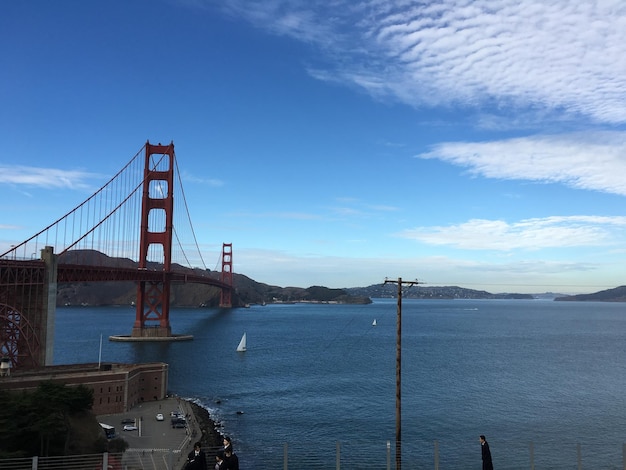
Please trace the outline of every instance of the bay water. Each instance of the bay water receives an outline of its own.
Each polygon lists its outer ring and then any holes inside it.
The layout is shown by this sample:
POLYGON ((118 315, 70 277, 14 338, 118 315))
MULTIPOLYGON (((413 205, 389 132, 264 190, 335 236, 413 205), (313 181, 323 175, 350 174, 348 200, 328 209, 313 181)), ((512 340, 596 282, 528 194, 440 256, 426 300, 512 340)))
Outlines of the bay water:
MULTIPOLYGON (((286 443, 290 469, 334 468, 339 448, 342 469, 386 469, 390 458, 393 469, 396 429, 397 305, 396 299, 375 299, 370 305, 301 304, 272 304, 239 309, 175 309, 169 314, 173 333, 194 335, 192 342, 124 343, 107 341, 109 336, 130 334, 135 314, 132 307, 57 308, 55 327, 54 364, 114 362, 128 363, 157 361, 169 363, 169 391, 206 407, 233 441, 243 469, 283 468, 286 443), (243 333, 247 333, 247 352, 235 351, 243 333)), ((434 468, 435 459, 443 470, 482 469, 478 435, 487 435, 496 469, 574 469, 580 461, 585 469, 623 469, 623 445, 626 440, 626 303, 562 302, 539 300, 402 300, 401 343, 401 447, 403 468, 434 468)))

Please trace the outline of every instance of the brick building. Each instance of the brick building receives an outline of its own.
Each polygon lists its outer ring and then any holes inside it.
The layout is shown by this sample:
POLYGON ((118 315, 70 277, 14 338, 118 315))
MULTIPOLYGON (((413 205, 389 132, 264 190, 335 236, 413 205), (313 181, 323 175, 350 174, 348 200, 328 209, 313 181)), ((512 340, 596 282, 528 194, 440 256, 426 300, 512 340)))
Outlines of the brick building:
POLYGON ((40 382, 47 381, 69 385, 76 385, 81 384, 93 390, 94 394, 93 413, 97 415, 123 413, 128 411, 136 405, 144 402, 160 400, 166 398, 168 383, 168 363, 156 363, 132 364, 105 363, 100 365, 96 363, 49 366, 15 372, 11 371, 10 375, 0 377, 0 389, 19 391, 36 389, 40 382))

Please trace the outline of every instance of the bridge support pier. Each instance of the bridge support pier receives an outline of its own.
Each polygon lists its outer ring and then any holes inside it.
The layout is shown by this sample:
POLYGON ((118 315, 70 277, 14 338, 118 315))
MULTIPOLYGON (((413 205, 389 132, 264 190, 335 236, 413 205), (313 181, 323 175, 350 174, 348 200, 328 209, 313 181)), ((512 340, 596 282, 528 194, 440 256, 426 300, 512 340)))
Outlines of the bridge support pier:
POLYGON ((169 326, 164 328, 156 326, 157 327, 139 327, 137 328, 133 327, 131 337, 136 338, 167 338, 172 336, 171 329, 169 326))

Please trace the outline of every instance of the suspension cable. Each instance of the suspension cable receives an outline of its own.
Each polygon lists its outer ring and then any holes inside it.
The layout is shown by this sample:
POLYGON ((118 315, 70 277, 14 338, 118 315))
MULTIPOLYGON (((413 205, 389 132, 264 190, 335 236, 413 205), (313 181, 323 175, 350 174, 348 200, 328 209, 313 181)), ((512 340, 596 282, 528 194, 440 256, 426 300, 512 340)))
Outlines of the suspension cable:
MULTIPOLYGON (((188 207, 183 185, 179 169, 176 158, 175 157, 174 162, 175 162, 176 174, 179 181, 179 185, 181 193, 186 214, 190 225, 191 233, 203 267, 205 270, 207 269, 200 249, 192 222, 188 207)), ((184 252, 181 245, 181 249, 188 263, 188 261, 184 252)))

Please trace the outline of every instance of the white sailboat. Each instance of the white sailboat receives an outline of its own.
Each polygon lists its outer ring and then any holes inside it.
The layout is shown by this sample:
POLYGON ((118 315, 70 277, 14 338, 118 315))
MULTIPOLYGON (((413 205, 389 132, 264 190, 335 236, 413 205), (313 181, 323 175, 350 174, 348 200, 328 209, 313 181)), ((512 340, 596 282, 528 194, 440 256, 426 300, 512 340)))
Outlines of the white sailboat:
POLYGON ((238 352, 245 352, 247 349, 247 337, 245 332, 242 337, 236 350, 238 352))
POLYGON ((377 325, 377 321, 375 318, 372 323, 372 326, 376 326, 377 325))

